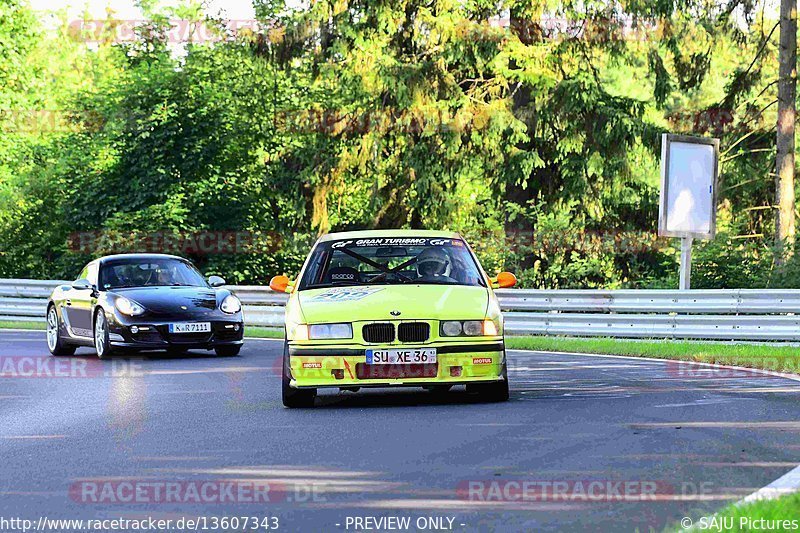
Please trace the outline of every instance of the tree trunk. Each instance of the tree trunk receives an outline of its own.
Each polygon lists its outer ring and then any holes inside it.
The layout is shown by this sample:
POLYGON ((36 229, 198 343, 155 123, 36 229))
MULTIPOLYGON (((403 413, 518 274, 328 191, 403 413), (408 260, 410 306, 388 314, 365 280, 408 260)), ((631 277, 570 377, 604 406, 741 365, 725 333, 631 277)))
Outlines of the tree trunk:
POLYGON ((797 0, 781 0, 780 13, 780 38, 779 61, 777 137, 776 144, 776 195, 775 202, 777 207, 776 226, 776 244, 782 246, 793 245, 795 230, 795 196, 794 192, 795 160, 796 74, 797 0))
MULTIPOLYGON (((513 221, 506 218, 504 225, 507 245, 515 252, 523 250, 534 241, 534 225, 528 218, 519 217, 513 221)), ((518 118, 524 121, 527 127, 527 140, 521 143, 520 149, 525 150, 530 149, 530 140, 535 134, 531 111, 532 95, 530 87, 524 86, 517 87, 512 100, 512 112, 518 118)), ((534 197, 534 191, 528 175, 522 184, 506 182, 503 196, 504 202, 517 204, 526 207, 534 197)), ((524 10, 512 9, 510 13, 510 31, 516 35, 524 45, 532 44, 528 30, 532 25, 527 18, 524 10)), ((529 253, 523 256, 517 266, 523 269, 532 268, 536 258, 529 253)), ((509 66, 512 70, 519 68, 516 62, 512 59, 509 66)), ((511 264, 504 267, 510 268, 511 264)))

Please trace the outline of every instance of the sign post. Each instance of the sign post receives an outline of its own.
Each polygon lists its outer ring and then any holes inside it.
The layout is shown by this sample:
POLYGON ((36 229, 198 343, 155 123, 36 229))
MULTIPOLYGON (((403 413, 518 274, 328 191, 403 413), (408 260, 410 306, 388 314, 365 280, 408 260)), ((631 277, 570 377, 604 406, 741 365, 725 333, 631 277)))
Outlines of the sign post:
POLYGON ((692 250, 693 237, 681 237, 681 249, 680 272, 679 290, 685 290, 690 289, 691 283, 691 272, 692 250))
POLYGON ((716 231, 717 180, 719 165, 719 139, 683 136, 664 133, 662 137, 661 188, 658 231, 658 236, 681 237, 681 245, 680 290, 690 289, 691 283, 691 268, 692 244, 694 239, 713 239, 716 231))

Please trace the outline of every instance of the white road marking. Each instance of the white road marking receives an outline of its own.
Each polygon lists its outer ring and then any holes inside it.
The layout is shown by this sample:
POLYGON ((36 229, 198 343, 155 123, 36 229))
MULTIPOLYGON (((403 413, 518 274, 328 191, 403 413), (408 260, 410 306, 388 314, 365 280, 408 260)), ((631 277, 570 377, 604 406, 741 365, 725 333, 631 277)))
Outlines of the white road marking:
POLYGON ((0 439, 13 440, 27 440, 50 439, 59 439, 66 438, 66 435, 17 435, 15 436, 0 436, 0 439))
MULTIPOLYGON (((740 505, 759 500, 772 499, 791 493, 800 491, 800 464, 786 474, 764 487, 740 500, 736 505, 740 505)), ((750 368, 716 364, 684 361, 688 364, 710 368, 727 369, 758 374, 771 377, 777 377, 800 382, 800 376, 796 375, 750 368)), ((559 355, 621 359, 625 360, 652 361, 663 363, 673 363, 677 360, 613 355, 591 354, 568 352, 546 352, 534 350, 509 350, 509 352, 524 352, 545 353, 559 355)), ((777 422, 775 423, 762 423, 757 425, 764 427, 768 424, 774 428, 774 424, 782 425, 784 429, 798 429, 796 422, 777 422)), ((692 424, 678 424, 679 425, 692 427, 692 424)), ((753 427, 753 423, 748 423, 747 427, 753 427)), ((716 427, 724 427, 721 423, 716 427)))
POLYGON ((717 369, 734 370, 745 373, 782 378, 794 381, 800 382, 800 375, 784 373, 752 368, 726 365, 682 360, 645 357, 614 355, 593 354, 573 352, 510 349, 509 352, 524 352, 571 356, 603 358, 620 359, 631 361, 632 360, 642 363, 647 362, 655 362, 664 364, 669 363, 673 364, 677 363, 681 363, 695 367, 704 367, 717 369))

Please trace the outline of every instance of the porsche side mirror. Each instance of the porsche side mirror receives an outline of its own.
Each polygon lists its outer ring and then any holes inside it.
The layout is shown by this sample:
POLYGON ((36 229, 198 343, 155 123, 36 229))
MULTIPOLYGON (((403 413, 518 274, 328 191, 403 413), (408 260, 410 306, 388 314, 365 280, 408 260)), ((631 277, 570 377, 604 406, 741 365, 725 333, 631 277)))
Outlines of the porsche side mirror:
POLYGON ((208 278, 208 282, 211 287, 219 287, 225 285, 225 281, 222 277, 214 275, 213 275, 208 278))
POLYGON ((270 282, 270 288, 277 292, 282 292, 289 293, 292 291, 294 283, 285 275, 279 275, 272 278, 270 282))
POLYGON ((509 288, 514 286, 517 282, 517 278, 513 273, 507 272, 502 272, 497 275, 497 277, 492 279, 491 280, 493 288, 509 288))
POLYGON ((93 289, 93 285, 89 281, 88 279, 83 278, 72 282, 71 287, 77 290, 88 290, 93 289))

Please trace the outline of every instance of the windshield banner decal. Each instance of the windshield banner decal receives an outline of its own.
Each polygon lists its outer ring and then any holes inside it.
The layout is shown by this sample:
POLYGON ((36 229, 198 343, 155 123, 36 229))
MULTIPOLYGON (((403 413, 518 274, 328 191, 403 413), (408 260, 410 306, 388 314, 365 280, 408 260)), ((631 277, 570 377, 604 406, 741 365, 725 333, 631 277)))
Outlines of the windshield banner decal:
POLYGON ((351 240, 347 240, 334 242, 330 247, 334 249, 356 247, 389 246, 440 246, 452 244, 452 239, 446 238, 378 238, 351 240))

